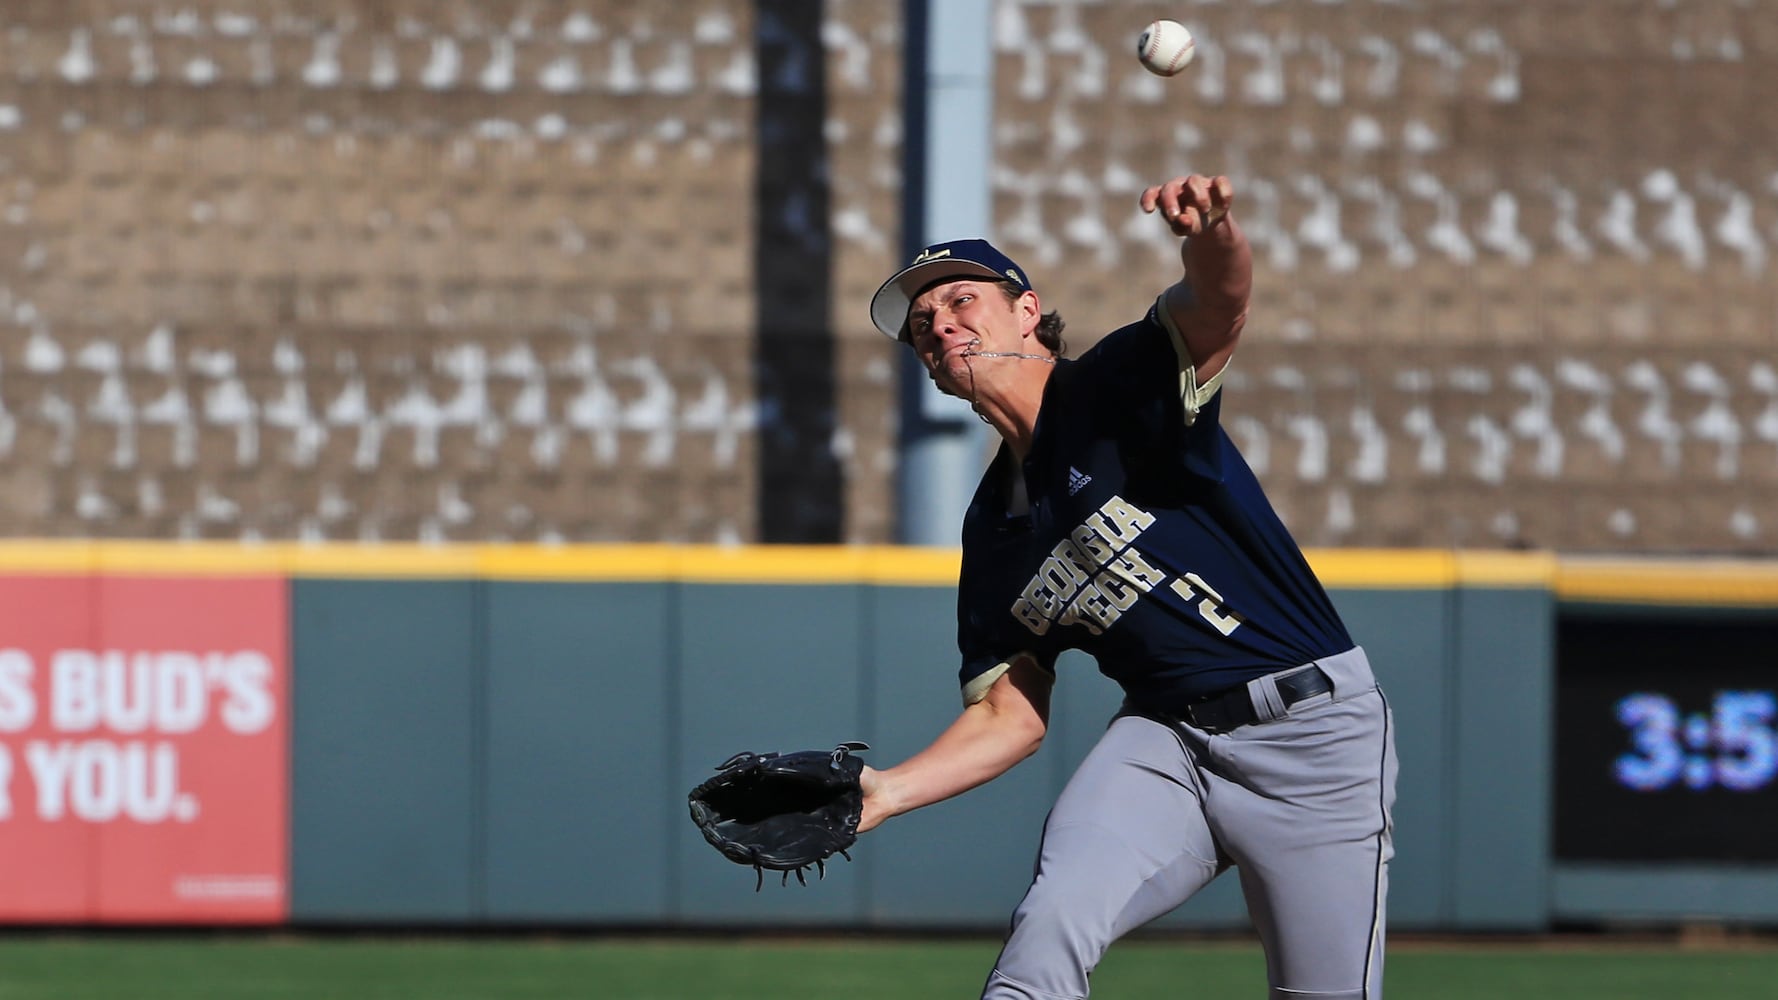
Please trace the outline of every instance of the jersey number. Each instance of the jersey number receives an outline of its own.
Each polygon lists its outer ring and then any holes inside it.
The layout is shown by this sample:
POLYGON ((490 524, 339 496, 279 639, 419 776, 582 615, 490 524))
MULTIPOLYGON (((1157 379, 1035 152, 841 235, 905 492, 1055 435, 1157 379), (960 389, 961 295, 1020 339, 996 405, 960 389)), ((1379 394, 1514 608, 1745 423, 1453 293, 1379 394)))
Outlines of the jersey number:
POLYGON ((1171 588, 1189 604, 1201 597, 1197 604, 1198 613, 1222 634, 1228 636, 1243 622, 1240 616, 1224 607, 1222 597, 1195 573, 1187 573, 1171 582, 1171 588))

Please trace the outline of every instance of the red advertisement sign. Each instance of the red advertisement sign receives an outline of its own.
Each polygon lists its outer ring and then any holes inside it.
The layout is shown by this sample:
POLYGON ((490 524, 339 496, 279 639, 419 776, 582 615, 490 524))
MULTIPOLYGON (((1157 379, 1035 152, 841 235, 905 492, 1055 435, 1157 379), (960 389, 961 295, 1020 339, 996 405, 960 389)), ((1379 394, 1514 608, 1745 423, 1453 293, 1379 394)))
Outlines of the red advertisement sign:
POLYGON ((280 577, 164 578, 71 576, 0 576, 0 921, 264 923, 281 921, 287 912, 288 658, 287 583, 280 577))

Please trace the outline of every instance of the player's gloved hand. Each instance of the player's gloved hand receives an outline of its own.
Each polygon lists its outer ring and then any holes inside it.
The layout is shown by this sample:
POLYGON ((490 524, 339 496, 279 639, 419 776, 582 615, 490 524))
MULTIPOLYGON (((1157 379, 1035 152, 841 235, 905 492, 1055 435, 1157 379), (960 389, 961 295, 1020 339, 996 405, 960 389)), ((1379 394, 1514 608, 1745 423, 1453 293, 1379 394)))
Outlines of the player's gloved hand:
POLYGON ((859 779, 864 764, 852 754, 869 748, 862 742, 843 742, 832 750, 809 750, 785 754, 741 752, 716 767, 719 773, 695 787, 689 795, 690 816, 710 844, 733 862, 754 867, 760 875, 756 890, 763 885, 763 872, 767 869, 783 872, 782 883, 793 873, 806 886, 804 870, 813 865, 824 878, 826 859, 837 853, 850 860, 846 851, 856 840, 865 796, 859 779))

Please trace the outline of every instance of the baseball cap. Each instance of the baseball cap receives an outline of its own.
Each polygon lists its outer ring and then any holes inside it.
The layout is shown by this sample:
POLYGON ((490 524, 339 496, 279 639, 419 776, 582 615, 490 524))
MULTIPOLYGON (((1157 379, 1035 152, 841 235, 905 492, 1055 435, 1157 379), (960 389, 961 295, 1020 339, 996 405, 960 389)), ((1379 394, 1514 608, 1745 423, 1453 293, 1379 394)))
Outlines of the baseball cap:
POLYGON ((1031 288, 1028 278, 1018 265, 984 239, 965 239, 931 245, 921 250, 908 265, 886 281, 873 296, 870 309, 874 326, 893 339, 901 340, 911 302, 927 287, 946 278, 972 277, 1011 282, 1026 291, 1031 288))

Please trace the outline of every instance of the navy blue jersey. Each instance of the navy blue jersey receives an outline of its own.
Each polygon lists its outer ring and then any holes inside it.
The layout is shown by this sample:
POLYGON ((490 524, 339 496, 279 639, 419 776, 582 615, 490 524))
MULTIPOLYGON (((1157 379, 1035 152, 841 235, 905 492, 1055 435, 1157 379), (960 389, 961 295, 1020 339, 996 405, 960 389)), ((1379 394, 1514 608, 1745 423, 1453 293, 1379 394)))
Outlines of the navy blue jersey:
POLYGON ((959 597, 959 639, 965 699, 978 698, 1001 664, 1030 653, 1048 671, 1067 648, 1087 652, 1136 704, 1164 711, 1268 673, 1346 651, 1354 645, 1327 595, 1220 423, 1221 393, 1212 385, 1197 393, 1183 376, 1179 350, 1156 306, 1143 320, 1110 334, 1077 361, 1059 360, 1047 386, 1022 474, 1028 510, 1011 487, 1015 457, 1004 445, 981 481, 965 518, 959 597))

